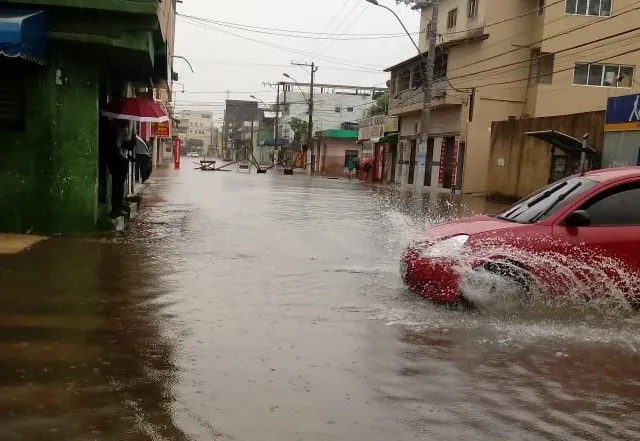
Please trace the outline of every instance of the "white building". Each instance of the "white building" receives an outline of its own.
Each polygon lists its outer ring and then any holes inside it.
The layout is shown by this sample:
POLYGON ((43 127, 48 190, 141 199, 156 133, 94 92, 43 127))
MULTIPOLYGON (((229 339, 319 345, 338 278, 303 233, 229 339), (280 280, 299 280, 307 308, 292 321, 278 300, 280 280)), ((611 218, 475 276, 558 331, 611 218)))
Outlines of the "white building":
POLYGON ((184 136, 183 144, 187 149, 189 145, 189 139, 197 139, 202 141, 203 145, 200 153, 204 156, 215 155, 216 141, 214 134, 214 127, 213 114, 210 112, 203 111, 181 110, 179 119, 186 124, 188 121, 188 126, 180 136, 184 136))
MULTIPOLYGON (((364 117, 366 113, 374 103, 378 94, 384 92, 386 88, 321 84, 315 84, 314 93, 313 132, 335 129, 340 129, 344 123, 351 123, 357 125, 358 121, 364 117)), ((281 113, 279 125, 279 136, 293 141, 294 134, 289 123, 292 118, 297 118, 307 121, 308 117, 310 84, 288 83, 284 82, 280 94, 280 107, 281 113)))

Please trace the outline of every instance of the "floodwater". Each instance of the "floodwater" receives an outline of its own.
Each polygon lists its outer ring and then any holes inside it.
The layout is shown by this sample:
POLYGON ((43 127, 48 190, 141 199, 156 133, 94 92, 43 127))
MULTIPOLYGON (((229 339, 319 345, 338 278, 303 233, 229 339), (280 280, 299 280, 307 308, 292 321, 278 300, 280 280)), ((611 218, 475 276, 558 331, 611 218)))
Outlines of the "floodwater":
POLYGON ((295 176, 197 172, 187 166, 180 171, 160 170, 147 190, 140 215, 123 238, 51 239, 22 254, 0 258, 0 441, 203 440, 273 441, 360 440, 631 440, 640 438, 640 321, 634 313, 621 316, 594 313, 592 309, 543 314, 524 311, 509 314, 439 308, 405 291, 398 274, 398 255, 427 222, 492 209, 478 199, 459 200, 448 195, 396 193, 355 183, 295 176))

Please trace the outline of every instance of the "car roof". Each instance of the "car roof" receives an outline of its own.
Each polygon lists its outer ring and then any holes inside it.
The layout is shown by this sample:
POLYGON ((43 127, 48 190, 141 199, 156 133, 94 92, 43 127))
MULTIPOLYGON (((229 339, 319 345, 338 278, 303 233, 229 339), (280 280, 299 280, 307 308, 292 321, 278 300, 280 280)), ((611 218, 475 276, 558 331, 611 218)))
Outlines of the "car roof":
POLYGON ((595 181, 603 182, 622 179, 629 178, 640 178, 640 167, 622 167, 618 168, 609 168, 598 170, 590 171, 584 174, 584 176, 595 181))

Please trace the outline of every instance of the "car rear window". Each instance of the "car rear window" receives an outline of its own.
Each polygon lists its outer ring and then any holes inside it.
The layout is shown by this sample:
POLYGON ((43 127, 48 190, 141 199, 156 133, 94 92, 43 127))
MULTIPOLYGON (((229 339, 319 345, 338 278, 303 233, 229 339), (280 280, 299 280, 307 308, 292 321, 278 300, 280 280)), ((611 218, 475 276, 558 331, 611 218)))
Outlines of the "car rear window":
POLYGON ((554 214, 565 206, 591 189, 599 183, 583 177, 572 177, 551 184, 537 191, 496 216, 501 219, 519 223, 535 223, 546 219, 554 214))

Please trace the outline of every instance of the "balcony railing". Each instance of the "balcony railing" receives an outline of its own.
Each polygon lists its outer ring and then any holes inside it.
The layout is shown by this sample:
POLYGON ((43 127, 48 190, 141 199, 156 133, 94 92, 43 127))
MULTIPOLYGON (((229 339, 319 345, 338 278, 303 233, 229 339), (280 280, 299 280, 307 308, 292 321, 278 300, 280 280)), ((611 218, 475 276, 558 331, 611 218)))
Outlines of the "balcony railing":
MULTIPOLYGON (((389 102, 389 115, 395 115, 419 110, 423 108, 424 95, 423 88, 408 89, 391 95, 389 102)), ((433 81, 432 98, 431 108, 446 105, 461 105, 462 101, 459 95, 451 93, 446 77, 433 81)))

